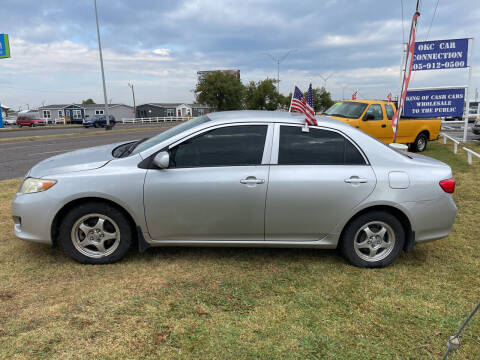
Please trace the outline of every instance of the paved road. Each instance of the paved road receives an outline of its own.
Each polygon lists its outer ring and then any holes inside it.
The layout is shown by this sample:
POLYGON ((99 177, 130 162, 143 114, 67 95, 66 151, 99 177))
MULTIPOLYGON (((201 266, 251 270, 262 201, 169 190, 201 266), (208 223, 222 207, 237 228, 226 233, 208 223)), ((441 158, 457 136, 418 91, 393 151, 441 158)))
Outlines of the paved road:
MULTIPOLYGON (((28 128, 24 128, 20 129, 13 127, 8 126, 5 130, 0 130, 0 139, 4 138, 8 138, 30 136, 39 136, 59 134, 80 133, 98 132, 103 129, 91 128, 86 129, 82 127, 75 126, 69 127, 60 127, 56 128, 52 127, 45 128, 39 127, 34 129, 28 128)), ((154 123, 138 124, 134 125, 130 124, 117 124, 114 128, 114 130, 125 129, 136 129, 144 127, 156 127, 171 126, 172 124, 170 121, 165 123, 154 123)))
POLYGON ((100 135, 84 135, 78 136, 15 141, 0 142, 0 180, 25 176, 23 175, 34 165, 40 161, 52 156, 62 153, 78 149, 95 146, 150 137, 155 135, 160 132, 165 130, 165 127, 159 125, 158 129, 139 130, 132 132, 118 131, 112 130, 100 135))
MULTIPOLYGON (((460 125, 456 124, 447 124, 442 126, 442 132, 454 138, 459 141, 463 141, 463 138, 464 132, 460 125)), ((467 137, 467 141, 480 141, 480 135, 477 135, 473 134, 472 130, 473 124, 468 125, 467 137)))

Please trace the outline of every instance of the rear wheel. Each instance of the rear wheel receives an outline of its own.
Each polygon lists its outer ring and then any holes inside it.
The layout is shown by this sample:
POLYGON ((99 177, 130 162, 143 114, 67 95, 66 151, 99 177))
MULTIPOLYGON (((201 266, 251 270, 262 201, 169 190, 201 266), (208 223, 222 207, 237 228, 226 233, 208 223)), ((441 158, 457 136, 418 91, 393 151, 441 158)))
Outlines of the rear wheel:
POLYGON ((359 216, 349 223, 345 229, 341 241, 340 248, 345 258, 352 264, 359 267, 374 268, 379 268, 387 266, 393 262, 398 256, 402 249, 405 241, 405 233, 402 225, 398 219, 393 215, 387 212, 381 211, 372 211, 359 216))
POLYGON ((414 152, 421 152, 425 151, 427 147, 428 139, 427 134, 423 132, 418 135, 413 144, 411 144, 411 150, 414 152))
POLYGON ((97 264, 103 264, 112 263, 117 261, 124 257, 131 245, 133 237, 132 230, 129 222, 123 213, 116 208, 103 203, 92 202, 73 208, 65 217, 60 227, 60 242, 65 253, 80 263, 97 264))

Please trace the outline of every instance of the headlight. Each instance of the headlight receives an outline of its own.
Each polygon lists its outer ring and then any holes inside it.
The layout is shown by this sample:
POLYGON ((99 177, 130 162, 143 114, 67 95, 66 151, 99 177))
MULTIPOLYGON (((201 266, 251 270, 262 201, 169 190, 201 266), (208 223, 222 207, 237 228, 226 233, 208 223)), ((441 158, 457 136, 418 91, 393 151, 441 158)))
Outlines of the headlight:
POLYGON ((47 190, 57 183, 56 182, 55 180, 40 179, 34 178, 26 178, 22 184, 20 191, 21 193, 26 194, 39 192, 47 190))

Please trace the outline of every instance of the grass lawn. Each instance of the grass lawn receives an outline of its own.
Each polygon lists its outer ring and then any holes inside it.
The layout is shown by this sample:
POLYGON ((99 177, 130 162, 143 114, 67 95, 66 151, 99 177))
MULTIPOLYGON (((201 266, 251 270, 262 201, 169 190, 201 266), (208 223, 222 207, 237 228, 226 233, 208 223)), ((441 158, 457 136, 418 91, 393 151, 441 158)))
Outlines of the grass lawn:
MULTIPOLYGON (((455 197, 459 213, 451 236, 443 240, 416 246, 411 253, 403 255, 387 269, 365 270, 348 265, 335 251, 276 249, 166 248, 151 249, 142 254, 133 253, 120 263, 104 266, 89 266, 76 264, 57 249, 19 241, 14 237, 10 217, 10 202, 19 184, 19 179, 0 182, 0 359, 46 358, 115 359, 131 358, 156 359, 439 359, 445 350, 445 343, 480 299, 480 252, 478 233, 480 214, 480 160, 473 166, 467 165, 465 153, 454 155, 449 146, 434 142, 426 153, 452 165, 457 183, 455 197)), ((480 359, 480 313, 465 330, 460 349, 452 355, 451 359, 480 359)), ((480 146, 469 146, 479 151, 480 146)))

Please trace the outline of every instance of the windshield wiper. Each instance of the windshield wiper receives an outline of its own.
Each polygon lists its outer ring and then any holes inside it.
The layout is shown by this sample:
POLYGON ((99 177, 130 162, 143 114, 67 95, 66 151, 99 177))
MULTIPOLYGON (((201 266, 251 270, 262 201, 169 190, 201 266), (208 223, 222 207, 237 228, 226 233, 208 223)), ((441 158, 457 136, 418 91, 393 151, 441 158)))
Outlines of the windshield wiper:
POLYGON ((143 142, 147 140, 149 138, 144 138, 142 139, 132 143, 128 146, 126 148, 118 157, 120 158, 125 157, 131 154, 138 145, 143 142))
POLYGON ((330 116, 335 116, 342 117, 346 118, 346 116, 341 114, 336 113, 332 114, 326 114, 330 116))

